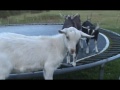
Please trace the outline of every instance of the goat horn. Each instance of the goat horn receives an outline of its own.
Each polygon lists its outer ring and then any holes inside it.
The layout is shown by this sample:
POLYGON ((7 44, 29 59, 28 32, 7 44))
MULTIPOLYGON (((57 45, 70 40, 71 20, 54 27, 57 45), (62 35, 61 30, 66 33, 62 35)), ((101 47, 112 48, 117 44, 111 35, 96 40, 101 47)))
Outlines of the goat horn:
POLYGON ((62 15, 60 12, 59 15, 63 18, 64 17, 65 19, 66 15, 62 15))

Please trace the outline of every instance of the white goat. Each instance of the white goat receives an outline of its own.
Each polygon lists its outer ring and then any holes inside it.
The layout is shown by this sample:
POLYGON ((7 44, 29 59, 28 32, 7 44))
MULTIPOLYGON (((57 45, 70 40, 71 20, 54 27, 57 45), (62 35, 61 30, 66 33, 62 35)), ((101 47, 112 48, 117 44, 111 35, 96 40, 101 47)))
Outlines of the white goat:
POLYGON ((75 56, 75 53, 76 45, 81 36, 92 37, 92 36, 85 34, 73 27, 68 27, 70 28, 65 28, 61 30, 59 30, 59 34, 60 32, 61 34, 50 36, 27 36, 18 34, 10 33, 1 33, 0 36, 0 79, 6 79, 9 75, 9 74, 13 72, 13 71, 18 73, 35 71, 39 70, 43 70, 44 79, 53 79, 53 76, 54 72, 59 66, 63 61, 63 60, 68 52, 75 56))

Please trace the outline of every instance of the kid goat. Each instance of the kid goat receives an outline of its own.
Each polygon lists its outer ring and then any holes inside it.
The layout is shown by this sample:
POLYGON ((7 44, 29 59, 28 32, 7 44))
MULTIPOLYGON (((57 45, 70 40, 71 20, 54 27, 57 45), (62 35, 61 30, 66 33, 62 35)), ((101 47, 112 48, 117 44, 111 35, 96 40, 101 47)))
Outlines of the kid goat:
POLYGON ((53 76, 54 72, 59 66, 61 64, 67 53, 68 52, 74 56, 75 58, 76 45, 79 40, 82 37, 80 36, 90 37, 94 37, 90 35, 89 35, 77 30, 77 29, 73 27, 68 27, 70 28, 65 28, 59 31, 60 34, 51 36, 28 36, 12 33, 0 33, 0 79, 6 79, 9 75, 9 74, 13 72, 13 71, 18 73, 35 71, 39 70, 43 70, 43 73, 44 79, 53 79, 53 76))
MULTIPOLYGON (((91 22, 87 20, 88 21, 85 21, 82 25, 82 31, 87 34, 92 35, 94 35, 94 37, 90 39, 94 39, 95 45, 95 50, 97 54, 98 50, 97 43, 99 32, 99 25, 97 23, 97 26, 94 26, 91 22)), ((87 45, 86 52, 88 55, 89 51, 89 38, 87 38, 86 41, 87 45)), ((82 43, 82 42, 81 41, 81 43, 82 43)), ((83 45, 82 44, 82 46, 83 46, 83 45)))

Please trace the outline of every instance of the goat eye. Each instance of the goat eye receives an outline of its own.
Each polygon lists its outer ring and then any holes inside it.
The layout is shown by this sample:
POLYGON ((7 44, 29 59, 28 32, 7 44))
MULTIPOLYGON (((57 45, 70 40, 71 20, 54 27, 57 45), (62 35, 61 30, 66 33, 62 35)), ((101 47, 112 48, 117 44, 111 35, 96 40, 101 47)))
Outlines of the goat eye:
POLYGON ((67 36, 66 37, 69 41, 69 36, 67 36))

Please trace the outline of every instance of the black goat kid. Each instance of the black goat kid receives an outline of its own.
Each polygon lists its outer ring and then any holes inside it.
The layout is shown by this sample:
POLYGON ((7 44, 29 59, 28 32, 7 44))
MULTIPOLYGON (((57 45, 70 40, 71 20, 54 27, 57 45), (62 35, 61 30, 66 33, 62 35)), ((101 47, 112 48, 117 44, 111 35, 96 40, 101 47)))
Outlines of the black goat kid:
MULTIPOLYGON (((88 21, 83 22, 82 27, 82 31, 85 33, 91 35, 95 35, 93 36, 95 37, 91 38, 92 39, 94 39, 95 45, 95 49, 96 53, 98 53, 97 40, 98 40, 99 30, 99 25, 97 24, 96 26, 91 23, 91 22, 87 20, 88 21)), ((88 37, 86 40, 87 45, 86 52, 88 55, 89 51, 89 41, 90 39, 88 37)), ((81 43, 82 43, 82 42, 81 41, 81 43)))

